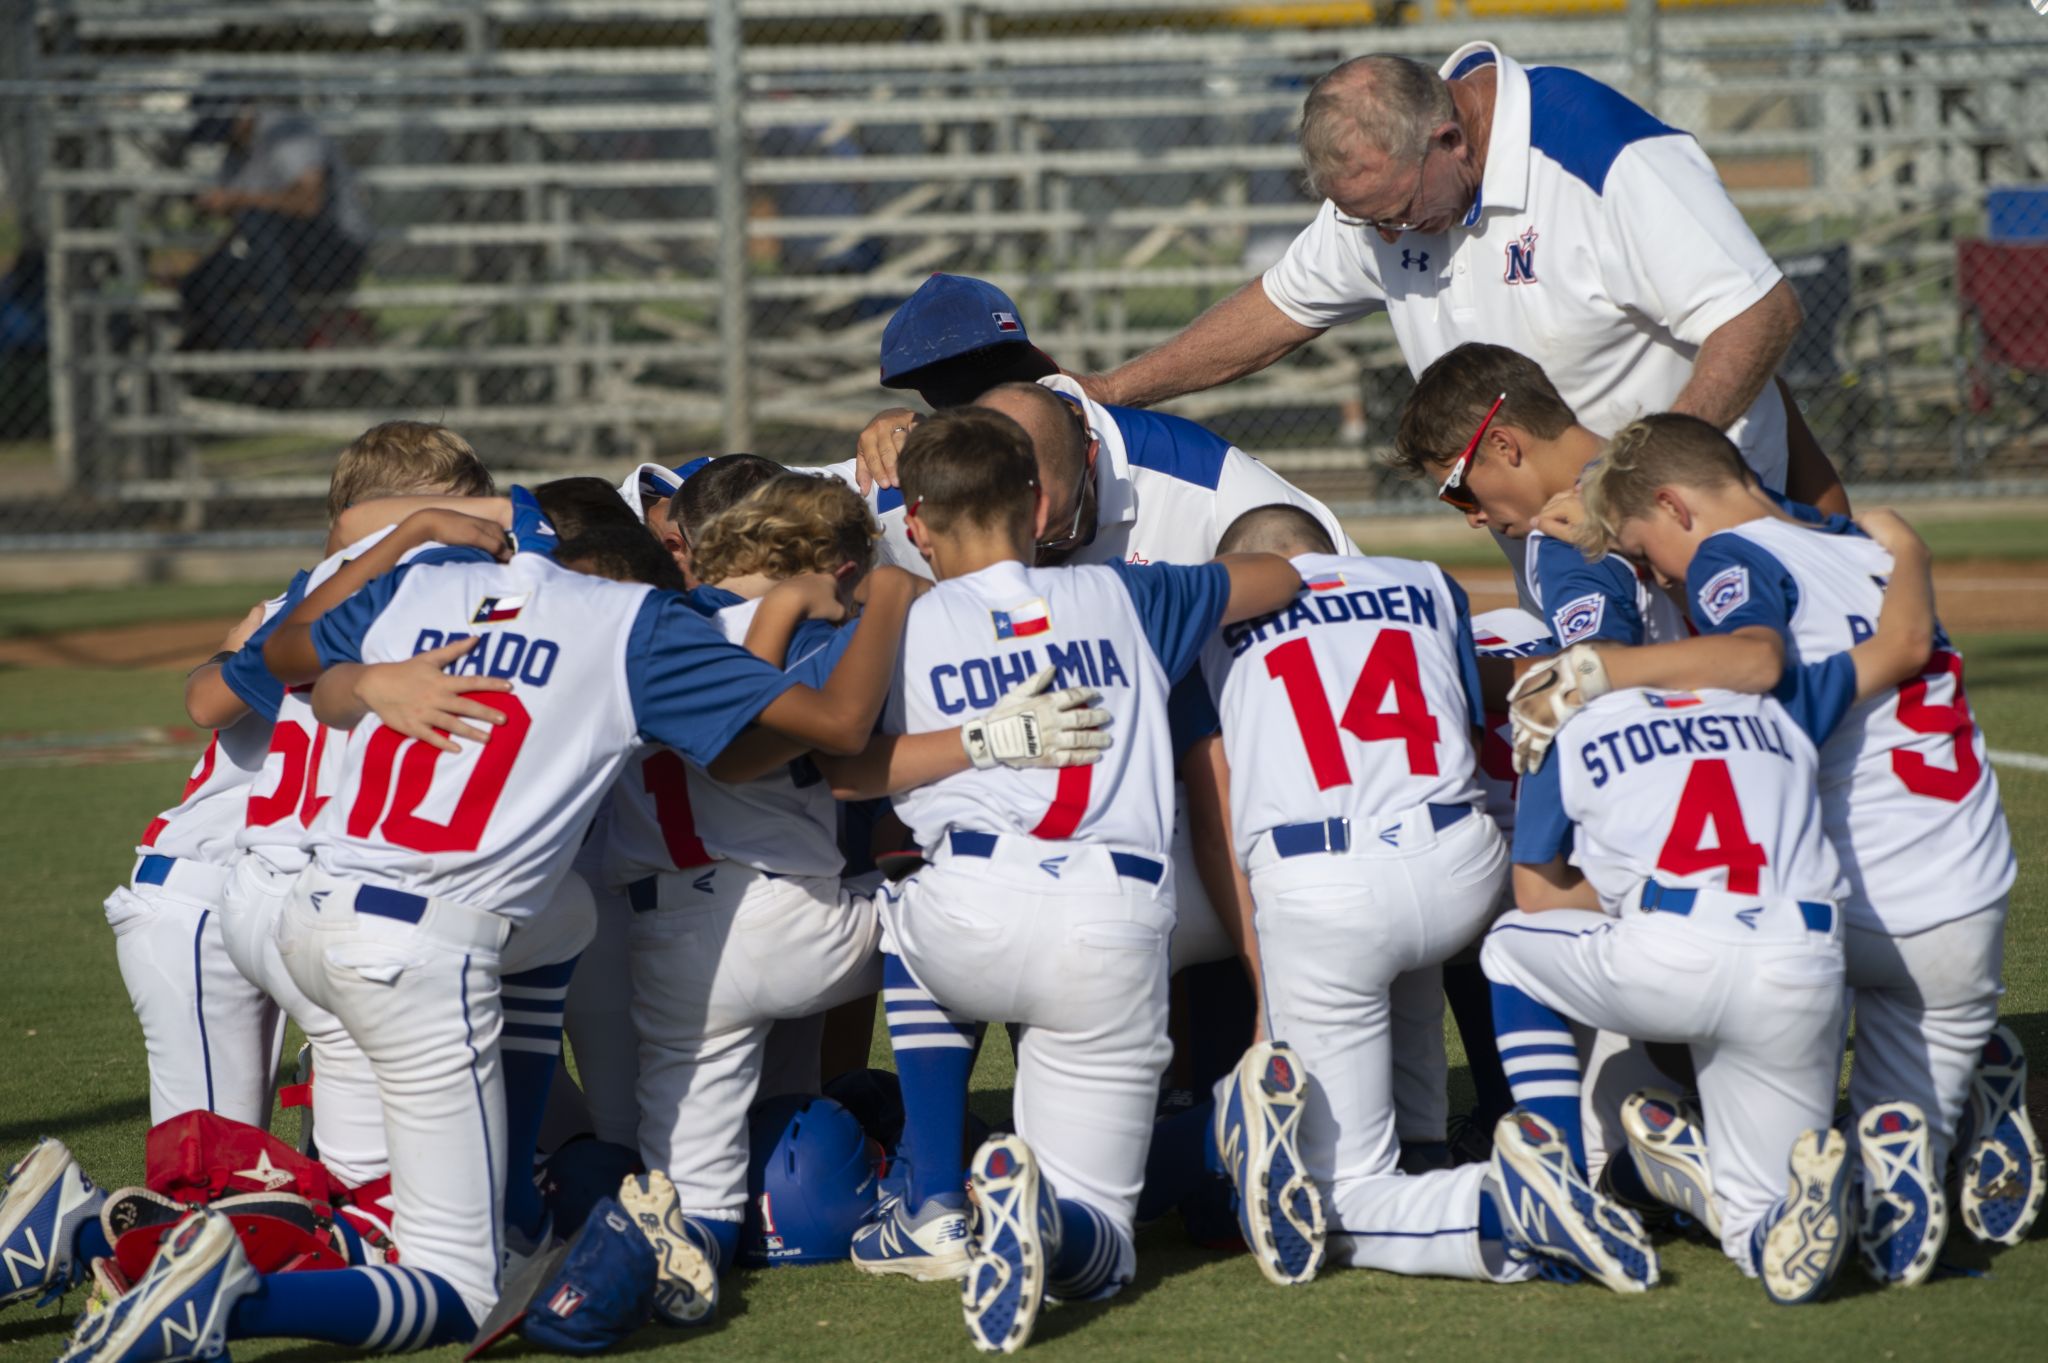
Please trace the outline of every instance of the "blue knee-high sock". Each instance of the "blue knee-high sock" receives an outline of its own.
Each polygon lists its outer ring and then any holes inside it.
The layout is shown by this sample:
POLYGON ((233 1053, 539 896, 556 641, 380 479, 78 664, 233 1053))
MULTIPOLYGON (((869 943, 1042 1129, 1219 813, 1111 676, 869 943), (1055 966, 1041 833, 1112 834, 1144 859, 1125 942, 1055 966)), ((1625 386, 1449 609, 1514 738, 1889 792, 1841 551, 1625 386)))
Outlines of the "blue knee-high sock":
POLYGON ((1465 1049, 1475 1092, 1474 1118, 1488 1129, 1514 1105, 1495 1039, 1490 986, 1479 963, 1475 962, 1443 966, 1443 987, 1465 1049))
POLYGON ((438 1275, 398 1264, 323 1271, 265 1274, 260 1289, 235 1303, 227 1330, 229 1338, 294 1338, 329 1342, 366 1351, 402 1352, 471 1339, 477 1326, 458 1293, 438 1275))
POLYGON ((968 1088, 975 1056, 973 1022, 943 1009, 915 980, 899 956, 883 955, 883 998, 886 1019, 899 1077, 906 1122, 897 1155, 907 1166, 907 1203, 913 1212, 934 1195, 963 1196, 966 1177, 963 1144, 968 1088))
POLYGON ((1177 1204, 1206 1179, 1225 1176, 1213 1139, 1214 1098, 1207 1098, 1187 1110, 1154 1124, 1136 1216, 1141 1224, 1157 1218, 1177 1204))
POLYGON ((1117 1268, 1123 1244, 1123 1234, 1100 1212, 1078 1201, 1057 1199, 1061 1239, 1048 1273, 1047 1290, 1050 1295, 1066 1301, 1087 1300, 1106 1288, 1117 1268))
POLYGON ((686 1215, 683 1219, 686 1232, 710 1261, 713 1268, 720 1276, 735 1263, 742 1226, 740 1222, 686 1215))
POLYGON ((1516 1104, 1525 1107, 1555 1126, 1567 1141, 1575 1166, 1582 1176, 1587 1168, 1581 1117, 1582 1068, 1575 1041, 1565 1017, 1515 987, 1493 982, 1491 989, 1496 1042, 1509 1088, 1516 1104))
POLYGON ((504 1021, 500 1050, 505 1074, 507 1171, 505 1198, 505 1225, 531 1241, 545 1226, 546 1209, 532 1173, 551 1086, 561 1052, 564 1005, 575 964, 574 960, 504 976, 500 982, 504 1021))

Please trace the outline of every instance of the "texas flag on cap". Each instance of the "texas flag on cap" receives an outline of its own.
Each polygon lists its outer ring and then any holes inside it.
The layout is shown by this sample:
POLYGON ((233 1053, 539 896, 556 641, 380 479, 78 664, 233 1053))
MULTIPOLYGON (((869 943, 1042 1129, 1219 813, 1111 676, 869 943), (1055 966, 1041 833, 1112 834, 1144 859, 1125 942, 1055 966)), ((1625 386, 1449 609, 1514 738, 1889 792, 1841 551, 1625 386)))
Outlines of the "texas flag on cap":
POLYGON ((1008 311, 992 311, 991 316, 998 332, 1005 333, 1021 333, 1022 328, 1015 313, 1008 311))
POLYGON ((996 639, 1026 638, 1047 632, 1051 628, 1049 610, 1043 597, 1008 611, 991 611, 996 639))

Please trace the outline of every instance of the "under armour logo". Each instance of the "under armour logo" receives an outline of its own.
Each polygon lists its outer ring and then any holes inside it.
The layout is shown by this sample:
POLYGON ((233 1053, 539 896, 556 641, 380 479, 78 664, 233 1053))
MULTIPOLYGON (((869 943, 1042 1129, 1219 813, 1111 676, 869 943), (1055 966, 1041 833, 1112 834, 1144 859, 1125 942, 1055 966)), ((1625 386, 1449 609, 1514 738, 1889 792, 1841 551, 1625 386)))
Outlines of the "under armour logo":
POLYGON ((1426 272, 1429 268, 1429 260, 1430 252, 1426 250, 1419 251, 1403 248, 1401 253, 1402 257, 1402 268, 1426 272))
POLYGON ((702 893, 711 893, 713 889, 713 880, 715 876, 715 868, 705 872, 700 876, 692 881, 693 888, 702 893))
POLYGON ((1038 863, 1041 870, 1053 878, 1059 878, 1065 861, 1067 857, 1063 855, 1046 859, 1038 863))
POLYGON ((1756 920, 1763 910, 1761 905, 1738 911, 1734 916, 1753 932, 1758 928, 1756 920))
POLYGON ((1531 227, 1506 245, 1506 265, 1503 282, 1510 285, 1531 284, 1538 282, 1534 270, 1534 255, 1538 233, 1531 227))

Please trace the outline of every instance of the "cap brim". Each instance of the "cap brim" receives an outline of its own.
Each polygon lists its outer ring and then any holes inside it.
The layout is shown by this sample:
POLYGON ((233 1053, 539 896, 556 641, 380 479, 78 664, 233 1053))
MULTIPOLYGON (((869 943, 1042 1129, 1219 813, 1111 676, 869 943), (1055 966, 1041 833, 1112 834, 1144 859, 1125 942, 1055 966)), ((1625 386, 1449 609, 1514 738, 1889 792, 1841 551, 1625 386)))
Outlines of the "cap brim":
POLYGON ((505 1285, 497 1303, 481 1325, 463 1356, 465 1362, 475 1358, 517 1329, 527 1313, 533 1299, 543 1286, 556 1276, 570 1251, 570 1244, 564 1243, 530 1259, 505 1285))

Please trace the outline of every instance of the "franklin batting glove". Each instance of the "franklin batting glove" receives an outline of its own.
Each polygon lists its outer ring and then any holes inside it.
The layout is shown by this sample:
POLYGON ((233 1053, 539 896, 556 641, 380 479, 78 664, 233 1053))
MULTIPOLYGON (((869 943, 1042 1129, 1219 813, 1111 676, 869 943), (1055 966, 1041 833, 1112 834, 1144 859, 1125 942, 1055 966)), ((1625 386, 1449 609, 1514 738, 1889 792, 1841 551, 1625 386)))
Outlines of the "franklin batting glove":
POLYGON ((1533 774, 1540 766, 1559 727, 1587 704, 1613 690, 1599 650, 1581 643, 1536 664, 1520 678, 1509 694, 1515 770, 1522 775, 1533 774))
POLYGON ((975 769, 1065 767, 1099 762, 1100 752, 1113 742, 1104 730, 1111 716, 1099 707, 1100 692, 1083 686, 1047 692, 1056 670, 1048 666, 1006 696, 996 707, 962 725, 962 743, 975 769))

